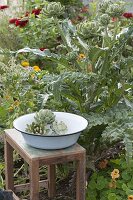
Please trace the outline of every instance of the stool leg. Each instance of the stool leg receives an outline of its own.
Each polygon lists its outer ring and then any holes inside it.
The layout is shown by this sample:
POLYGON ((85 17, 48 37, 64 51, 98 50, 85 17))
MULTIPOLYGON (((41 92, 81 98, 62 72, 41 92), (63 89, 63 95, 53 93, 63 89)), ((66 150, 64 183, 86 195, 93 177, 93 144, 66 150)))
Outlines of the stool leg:
POLYGON ((13 175, 14 177, 13 170, 13 149, 11 145, 6 141, 6 137, 5 139, 5 146, 4 144, 5 152, 5 176, 6 188, 7 190, 10 189, 13 191, 14 191, 14 182, 13 175))
POLYGON ((30 173, 30 200, 39 200, 39 179, 40 181, 39 174, 39 163, 36 159, 35 161, 31 161, 30 165, 29 163, 30 173))
POLYGON ((85 171, 86 167, 86 155, 84 152, 80 157, 77 164, 77 173, 76 188, 76 200, 85 200, 85 196, 86 180, 86 171, 85 173, 86 169, 85 171))
POLYGON ((48 194, 49 198, 53 198, 55 196, 56 190, 56 174, 55 176, 56 172, 55 165, 49 165, 48 168, 48 194))

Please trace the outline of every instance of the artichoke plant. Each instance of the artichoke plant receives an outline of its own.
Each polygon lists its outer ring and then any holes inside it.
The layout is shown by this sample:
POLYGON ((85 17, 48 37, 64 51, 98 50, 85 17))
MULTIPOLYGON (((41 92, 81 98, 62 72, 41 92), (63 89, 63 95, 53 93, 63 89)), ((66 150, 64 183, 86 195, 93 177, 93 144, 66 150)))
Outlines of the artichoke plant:
POLYGON ((102 14, 99 19, 99 22, 102 24, 100 25, 107 26, 110 22, 110 16, 107 14, 102 14))
POLYGON ((72 51, 68 53, 67 52, 66 57, 68 61, 72 61, 76 59, 78 57, 78 53, 76 51, 72 51))
POLYGON ((107 10, 106 12, 112 17, 116 17, 117 18, 121 17, 124 12, 124 10, 125 10, 122 2, 118 3, 120 4, 117 3, 116 5, 115 3, 110 5, 107 10))
POLYGON ((91 21, 86 21, 77 25, 77 29, 78 33, 84 37, 85 38, 89 38, 96 34, 99 28, 98 27, 97 23, 95 21, 89 22, 91 21))
POLYGON ((104 0, 100 2, 99 5, 99 12, 102 13, 106 13, 106 11, 108 8, 112 3, 112 1, 110 0, 104 0))

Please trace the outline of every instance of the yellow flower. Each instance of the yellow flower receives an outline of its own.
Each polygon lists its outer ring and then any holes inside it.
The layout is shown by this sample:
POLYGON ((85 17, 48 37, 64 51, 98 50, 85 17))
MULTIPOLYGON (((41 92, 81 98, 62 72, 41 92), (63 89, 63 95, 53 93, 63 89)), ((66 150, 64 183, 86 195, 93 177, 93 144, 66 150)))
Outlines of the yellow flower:
POLYGON ((42 70, 38 67, 40 66, 33 66, 34 71, 38 72, 42 70))
POLYGON ((7 94, 5 97, 6 100, 9 100, 10 98, 9 94, 8 96, 7 94))
POLYGON ((85 59, 86 58, 85 54, 82 54, 82 53, 78 55, 78 60, 85 59))
POLYGON ((119 176, 119 170, 118 169, 114 169, 111 173, 112 180, 113 179, 119 178, 120 174, 119 176))
POLYGON ((129 195, 128 198, 128 200, 133 200, 133 195, 129 195))
POLYGON ((22 61, 21 64, 23 67, 29 67, 29 62, 25 61, 22 61))
POLYGON ((10 111, 8 112, 13 112, 14 110, 13 106, 10 106, 8 110, 10 111))
POLYGON ((17 106, 15 107, 19 106, 20 102, 17 100, 15 101, 14 102, 14 106, 17 106))

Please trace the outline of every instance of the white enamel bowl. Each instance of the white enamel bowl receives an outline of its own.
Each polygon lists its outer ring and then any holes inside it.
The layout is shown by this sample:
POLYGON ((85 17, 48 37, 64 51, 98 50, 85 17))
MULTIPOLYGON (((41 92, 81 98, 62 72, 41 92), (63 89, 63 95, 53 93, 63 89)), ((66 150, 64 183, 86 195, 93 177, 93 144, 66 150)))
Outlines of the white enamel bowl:
POLYGON ((34 120, 35 113, 28 114, 21 116, 14 120, 13 125, 15 129, 22 133, 22 135, 26 143, 31 146, 36 148, 45 149, 60 149, 68 147, 74 145, 77 141, 82 131, 87 128, 88 123, 86 119, 78 115, 73 114, 64 112, 54 112, 56 120, 60 122, 61 121, 62 121, 66 124, 68 129, 65 135, 49 136, 35 135, 26 131, 27 125, 27 124, 31 124, 34 120))

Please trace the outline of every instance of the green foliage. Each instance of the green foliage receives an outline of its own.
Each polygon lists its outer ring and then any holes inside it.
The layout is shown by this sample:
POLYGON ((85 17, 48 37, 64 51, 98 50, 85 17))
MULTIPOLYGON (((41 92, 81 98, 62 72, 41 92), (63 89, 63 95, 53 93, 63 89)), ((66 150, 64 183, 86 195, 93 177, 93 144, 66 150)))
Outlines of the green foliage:
MULTIPOLYGON (((62 0, 49 0, 46 2, 59 2, 63 5, 71 7, 69 6, 81 6, 82 4, 80 0, 66 0, 68 1, 62 0)), ((29 1, 26 2, 26 4, 28 7, 33 6, 31 7, 36 7, 37 5, 37 7, 41 5, 44 5, 46 1, 42 0, 32 0, 32 3, 29 1)))
MULTIPOLYGON (((1 95, 4 100, 7 92, 7 85, 13 85, 9 87, 11 99, 3 103, 0 113, 4 113, 2 120, 5 120, 9 115, 8 110, 13 103, 14 106, 14 98, 21 102, 27 103, 31 97, 35 100, 31 107, 27 112, 27 107, 23 107, 21 103, 9 118, 9 122, 20 114, 31 112, 37 109, 37 99, 39 94, 43 92, 49 94, 49 98, 46 106, 51 109, 56 110, 61 110, 76 113, 85 116, 90 123, 88 128, 83 137, 81 137, 81 143, 87 148, 88 152, 100 153, 100 148, 104 148, 103 141, 112 142, 124 140, 127 145, 130 138, 127 136, 132 126, 132 103, 133 99, 132 94, 132 62, 133 58, 132 49, 133 49, 131 41, 133 32, 132 22, 128 22, 120 16, 114 23, 111 19, 122 12, 118 2, 114 5, 109 1, 109 7, 108 14, 105 10, 106 4, 100 4, 98 13, 93 19, 89 19, 75 27, 68 19, 59 18, 58 14, 60 9, 61 15, 64 8, 58 3, 52 3, 44 2, 42 5, 39 0, 36 4, 41 6, 43 12, 36 18, 34 14, 29 16, 29 24, 23 29, 19 29, 21 38, 24 42, 24 45, 29 47, 17 51, 17 56, 23 56, 29 54, 29 58, 33 55, 40 57, 46 62, 50 61, 54 67, 51 74, 44 75, 43 79, 35 81, 29 78, 29 72, 25 71, 25 77, 22 72, 21 78, 12 70, 12 77, 5 73, 4 76, 9 76, 8 81, 3 81, 4 90, 2 89, 1 95), (39 50, 43 41, 43 47, 51 48, 44 51, 39 50), (50 9, 51 4, 55 6, 55 10, 50 9), (24 91, 23 101, 20 91, 24 91), (55 11, 58 10, 57 16, 55 11), (60 37, 59 42, 57 37, 60 37), (128 55, 126 52, 128 48, 128 55), (15 90, 19 91, 17 94, 15 90), (18 113, 18 107, 20 110, 18 113)), ((131 150, 132 146, 126 145, 127 157, 130 157, 129 153, 131 150)))
POLYGON ((133 195, 133 185, 132 187, 133 181, 133 167, 132 167, 129 169, 127 165, 126 160, 121 157, 121 158, 116 160, 112 160, 109 162, 107 167, 97 172, 94 172, 90 179, 89 183, 88 181, 87 191, 86 200, 98 200, 96 199, 103 200, 118 200, 127 199, 129 195, 133 195), (111 173, 114 169, 118 169, 120 171, 120 175, 117 179, 113 180, 111 177, 111 173))
POLYGON ((4 163, 2 161, 0 164, 0 188, 4 188, 4 163))
POLYGON ((0 39, 1 37, 0 42, 0 51, 1 49, 14 51, 18 49, 23 47, 19 36, 18 32, 15 30, 10 26, 9 25, 9 17, 5 14, 1 12, 0 13, 0 39))
MULTIPOLYGON (((120 17, 122 10, 118 1, 114 5, 110 0, 109 4, 110 10, 115 14, 108 13, 108 19, 105 24, 105 20, 106 8, 103 12, 104 7, 107 2, 105 2, 99 6, 99 11, 93 19, 89 19, 75 27, 69 19, 58 19, 58 17, 52 18, 54 23, 61 38, 61 44, 57 46, 57 50, 54 54, 50 51, 43 52, 33 49, 22 49, 17 52, 27 52, 32 53, 55 62, 57 63, 56 74, 45 75, 43 79, 46 93, 52 94, 47 103, 47 107, 51 109, 51 107, 56 110, 62 110, 79 114, 85 116, 90 122, 90 126, 84 135, 81 139, 81 143, 87 147, 88 152, 93 152, 101 146, 104 137, 104 140, 110 136, 110 141, 112 142, 121 140, 125 140, 126 130, 131 128, 132 124, 132 104, 133 100, 132 91, 132 60, 133 56, 132 51, 133 47, 131 41, 133 30, 131 21, 127 22, 124 18, 120 17), (116 17, 116 12, 119 16, 116 21, 112 21, 112 16, 116 17), (128 54, 125 53, 127 48, 129 50, 128 54), (101 12, 105 15, 104 16, 100 14, 101 12), (91 151, 89 150, 91 146, 91 151)), ((109 143, 109 138, 106 142, 109 143)))
MULTIPOLYGON (((21 66, 15 63, 17 62, 13 59, 11 59, 7 66, 6 64, 0 63, 1 68, 0 81, 1 86, 0 91, 1 102, 0 107, 0 123, 1 127, 12 127, 12 121, 20 115, 38 110, 40 106, 41 109, 42 104, 41 104, 43 100, 40 98, 41 92, 41 88, 43 87, 43 83, 41 81, 37 81, 39 80, 41 76, 41 71, 40 73, 29 69, 25 69, 21 66)), ((45 72, 44 70, 43 74, 43 76, 45 72)))
MULTIPOLYGON (((109 147, 109 145, 122 140, 125 144, 127 166, 125 160, 112 160, 109 164, 109 169, 99 171, 94 173, 89 183, 88 187, 87 200, 95 200, 99 199, 104 200, 120 200, 127 199, 128 195, 133 194, 132 159, 132 148, 133 100, 133 46, 132 42, 133 34, 133 25, 132 21, 121 16, 124 11, 122 2, 103 1, 99 5, 93 4, 93 12, 89 11, 91 16, 86 16, 85 20, 75 26, 68 18, 70 8, 70 4, 66 7, 64 14, 64 5, 71 2, 75 6, 76 0, 60 1, 63 5, 59 3, 50 3, 47 1, 35 0, 26 2, 27 10, 31 12, 34 7, 42 9, 41 15, 36 16, 31 13, 28 17, 29 22, 26 27, 21 28, 13 25, 5 29, 5 42, 0 40, 1 53, 16 54, 16 60, 11 60, 7 65, 0 62, 0 123, 1 129, 12 127, 12 121, 20 115, 36 111, 41 108, 45 107, 53 110, 72 112, 83 116, 88 120, 89 124, 88 128, 81 136, 79 141, 87 150, 89 161, 88 167, 95 169, 94 163, 100 156, 103 151, 109 147), (49 74, 44 70, 35 73, 30 67, 24 68, 18 64, 21 60, 30 60, 30 63, 39 63, 42 68, 48 69, 49 74), (120 169, 120 179, 117 180, 116 188, 108 188, 111 179, 110 174, 114 167, 120 169), (10 27, 16 40, 11 40, 7 31, 10 27), (20 46, 16 46, 17 41, 21 41, 20 46), (11 52, 4 51, 6 46, 11 52), (47 48, 43 51, 39 50, 41 48, 47 48), (113 22, 112 18, 117 18, 113 22), (7 44, 10 40, 11 45, 7 44), (16 48, 23 48, 19 50, 16 48)), ((78 8, 72 7, 73 13, 78 8)), ((4 32, 0 33, 4 38, 4 32)), ((24 15, 22 19, 27 19, 24 15)), ((7 23, 2 26, 7 27, 7 23)))
POLYGON ((18 32, 20 38, 23 42, 23 47, 27 46, 31 48, 54 48, 55 45, 56 47, 57 41, 58 43, 57 38, 59 35, 55 26, 53 22, 53 19, 50 19, 41 15, 37 18, 33 15, 32 14, 29 18, 29 22, 27 26, 24 27, 26 28, 21 29, 18 27, 14 27, 18 32), (34 35, 33 33, 34 31, 34 35))
POLYGON ((53 2, 46 4, 43 9, 43 11, 45 14, 46 15, 50 17, 55 17, 53 16, 57 17, 58 15, 58 17, 63 15, 65 10, 65 7, 60 4, 62 3, 59 2, 55 3, 57 2, 53 2))
POLYGON ((54 2, 52 1, 56 2, 60 2, 61 4, 70 6, 75 5, 80 5, 82 3, 78 0, 79 1, 75 0, 67 0, 69 1, 61 0, 55 0, 57 1, 53 0, 47 0, 50 2, 54 2))
POLYGON ((51 75, 45 76, 43 80, 46 85, 45 89, 47 93, 52 92, 53 95, 55 100, 60 102, 63 107, 63 103, 64 105, 64 109, 66 110, 70 110, 74 112, 79 112, 83 113, 89 111, 91 105, 91 99, 93 99, 93 95, 92 97, 94 91, 97 86, 98 78, 93 73, 88 75, 80 72, 65 72, 59 75, 51 75), (65 101, 65 105, 64 103, 65 101))

